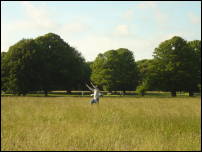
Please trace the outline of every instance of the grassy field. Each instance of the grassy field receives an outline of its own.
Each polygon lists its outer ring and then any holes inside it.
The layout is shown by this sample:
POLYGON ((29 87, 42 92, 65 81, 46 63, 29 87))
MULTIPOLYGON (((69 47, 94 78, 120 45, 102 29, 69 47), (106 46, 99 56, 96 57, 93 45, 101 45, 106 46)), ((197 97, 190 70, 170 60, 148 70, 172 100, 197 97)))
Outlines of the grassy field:
POLYGON ((116 97, 107 97, 101 98, 99 105, 90 105, 89 101, 91 97, 5 97, 1 97, 1 150, 49 150, 137 150, 171 150, 179 150, 183 151, 188 150, 201 150, 201 127, 200 123, 201 99, 198 97, 174 98, 138 98, 116 97))

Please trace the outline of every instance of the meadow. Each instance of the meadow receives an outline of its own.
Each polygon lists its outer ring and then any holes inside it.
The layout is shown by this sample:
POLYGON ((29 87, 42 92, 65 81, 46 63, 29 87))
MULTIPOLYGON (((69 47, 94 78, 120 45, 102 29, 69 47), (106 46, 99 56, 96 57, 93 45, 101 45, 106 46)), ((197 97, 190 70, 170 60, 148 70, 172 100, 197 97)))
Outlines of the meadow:
POLYGON ((41 150, 59 150, 63 151, 83 150, 89 151, 98 150, 103 150, 107 151, 112 150, 136 150, 146 150, 187 151, 199 151, 201 146, 201 101, 200 97, 190 97, 160 98, 156 97, 150 98, 140 97, 136 98, 132 97, 104 97, 100 99, 100 105, 90 105, 90 97, 1 97, 1 150, 11 151, 14 150, 20 151, 41 150))

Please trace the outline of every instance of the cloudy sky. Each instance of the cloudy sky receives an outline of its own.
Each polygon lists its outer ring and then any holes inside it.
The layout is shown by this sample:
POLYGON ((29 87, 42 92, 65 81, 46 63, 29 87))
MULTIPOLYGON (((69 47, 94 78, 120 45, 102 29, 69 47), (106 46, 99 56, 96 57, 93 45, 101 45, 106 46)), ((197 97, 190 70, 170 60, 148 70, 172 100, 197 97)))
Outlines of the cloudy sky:
POLYGON ((126 48, 134 52, 135 60, 148 59, 152 58, 152 55, 155 47, 158 47, 159 43, 175 35, 180 36, 189 41, 197 39, 201 40, 201 1, 175 1, 171 2, 149 1, 133 1, 83 1, 66 1, 40 1, 36 2, 20 1, 1 1, 1 51, 7 51, 9 47, 23 38, 35 38, 50 32, 57 34, 69 44, 77 49, 85 58, 88 62, 94 60, 97 55, 111 49, 126 48))

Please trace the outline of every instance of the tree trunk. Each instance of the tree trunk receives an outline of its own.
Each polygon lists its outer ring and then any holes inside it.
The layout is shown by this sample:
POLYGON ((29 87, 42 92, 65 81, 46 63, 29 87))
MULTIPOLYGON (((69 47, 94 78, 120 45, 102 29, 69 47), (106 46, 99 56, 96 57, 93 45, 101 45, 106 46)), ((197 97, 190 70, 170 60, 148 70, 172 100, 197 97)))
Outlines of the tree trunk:
POLYGON ((193 97, 194 95, 195 94, 191 91, 189 91, 189 97, 193 97))
POLYGON ((48 91, 46 90, 44 90, 44 93, 47 98, 48 95, 48 91))
POLYGON ((110 89, 107 94, 112 95, 113 93, 110 89))
POLYGON ((66 94, 71 94, 71 90, 66 90, 66 94))
POLYGON ((171 91, 171 95, 172 97, 176 97, 176 91, 171 91))

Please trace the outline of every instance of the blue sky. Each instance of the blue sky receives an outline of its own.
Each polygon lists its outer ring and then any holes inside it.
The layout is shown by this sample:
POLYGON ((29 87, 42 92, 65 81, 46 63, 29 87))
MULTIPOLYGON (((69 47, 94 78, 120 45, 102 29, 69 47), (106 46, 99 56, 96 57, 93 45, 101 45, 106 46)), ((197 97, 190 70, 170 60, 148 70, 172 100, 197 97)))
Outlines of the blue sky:
POLYGON ((134 52, 135 60, 147 59, 151 58, 155 47, 158 47, 159 43, 176 35, 181 37, 189 41, 197 39, 201 40, 201 1, 168 1, 164 2, 156 1, 85 1, 48 1, 6 1, 2 1, 1 6, 1 51, 7 51, 9 47, 23 38, 35 38, 46 33, 51 32, 58 34, 63 39, 72 46, 76 48, 85 58, 88 62, 94 60, 97 55, 111 49, 126 48, 134 52))

